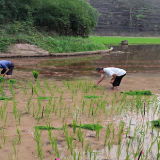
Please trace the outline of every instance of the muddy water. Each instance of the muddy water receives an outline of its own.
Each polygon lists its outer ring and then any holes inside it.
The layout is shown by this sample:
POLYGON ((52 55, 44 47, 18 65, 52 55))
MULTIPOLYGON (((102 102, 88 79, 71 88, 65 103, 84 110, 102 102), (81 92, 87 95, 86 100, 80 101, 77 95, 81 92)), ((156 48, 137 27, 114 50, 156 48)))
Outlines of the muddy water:
POLYGON ((114 49, 110 55, 97 55, 81 57, 68 57, 60 58, 50 57, 28 58, 16 58, 8 59, 14 62, 15 63, 15 67, 17 71, 25 71, 27 75, 29 73, 34 69, 37 69, 40 73, 41 77, 45 77, 59 79, 67 79, 86 75, 88 76, 92 76, 96 75, 95 68, 98 66, 107 67, 112 66, 121 68, 125 69, 128 73, 138 73, 142 74, 151 73, 159 73, 160 71, 160 45, 141 45, 137 46, 120 46, 114 47, 114 49), (48 65, 46 64, 49 63, 48 65))

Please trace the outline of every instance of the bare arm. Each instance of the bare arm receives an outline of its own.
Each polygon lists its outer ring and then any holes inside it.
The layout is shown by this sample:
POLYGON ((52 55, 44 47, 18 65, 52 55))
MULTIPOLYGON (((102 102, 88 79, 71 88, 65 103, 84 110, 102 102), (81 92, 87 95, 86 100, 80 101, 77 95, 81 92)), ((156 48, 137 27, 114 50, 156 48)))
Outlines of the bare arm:
POLYGON ((102 81, 104 77, 102 77, 98 80, 97 85, 102 81))
POLYGON ((5 74, 9 71, 9 69, 8 67, 3 75, 4 78, 5 74))
POLYGON ((113 76, 112 80, 110 82, 112 85, 115 80, 117 76, 118 75, 114 73, 112 76, 113 76))

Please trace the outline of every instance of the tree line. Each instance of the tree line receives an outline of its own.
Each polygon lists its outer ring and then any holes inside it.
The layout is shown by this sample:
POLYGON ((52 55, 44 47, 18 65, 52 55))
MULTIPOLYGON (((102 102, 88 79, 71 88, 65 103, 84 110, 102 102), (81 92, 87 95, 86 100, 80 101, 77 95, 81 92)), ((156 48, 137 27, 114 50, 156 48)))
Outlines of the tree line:
POLYGON ((27 23, 27 25, 33 26, 40 30, 50 31, 54 31, 60 35, 75 36, 80 36, 84 37, 88 36, 93 29, 94 29, 97 24, 98 17, 98 13, 97 10, 84 0, 0 0, 0 19, 1 25, 3 25, 9 23, 14 23, 18 21, 18 22, 27 23))

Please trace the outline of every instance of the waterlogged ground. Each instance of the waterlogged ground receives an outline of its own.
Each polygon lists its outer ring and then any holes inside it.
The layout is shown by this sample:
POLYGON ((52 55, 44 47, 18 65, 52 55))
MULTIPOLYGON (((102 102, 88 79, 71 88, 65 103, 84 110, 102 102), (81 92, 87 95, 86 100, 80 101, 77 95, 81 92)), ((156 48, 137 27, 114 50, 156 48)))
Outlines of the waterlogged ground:
POLYGON ((118 160, 137 160, 141 150, 144 152, 140 159, 149 160, 156 160, 160 159, 159 151, 160 145, 159 136, 159 130, 152 127, 150 121, 159 119, 159 99, 160 90, 159 81, 159 67, 160 65, 158 51, 159 46, 147 47, 142 46, 137 49, 133 47, 125 49, 117 47, 111 55, 105 55, 79 58, 64 58, 58 59, 52 58, 31 58, 17 59, 19 58, 9 59, 16 65, 13 77, 18 80, 16 86, 9 87, 6 81, 0 93, 11 99, 7 101, 0 101, 0 125, 1 129, 0 134, 0 159, 6 160, 11 159, 28 159, 32 160, 36 159, 53 160, 59 156, 60 159, 77 160, 87 160, 91 159, 96 160, 118 160), (97 66, 105 67, 110 66, 118 67, 126 69, 127 74, 124 78, 118 91, 113 92, 109 83, 110 79, 108 77, 100 83, 99 88, 93 86, 101 76, 94 71, 97 66), (98 124, 103 126, 103 128, 95 131, 77 128, 75 134, 72 127, 66 126, 74 122, 78 125, 83 124, 98 124), (153 92, 153 96, 128 96, 120 92, 131 90, 149 90, 153 92), (51 131, 43 130, 35 131, 35 126, 40 125, 46 126, 50 124, 52 127, 61 128, 61 130, 56 129, 51 131), (31 72, 34 68, 41 72, 37 82, 35 82, 31 72), (52 97, 49 99, 40 101, 37 97, 52 97), (94 99, 86 99, 85 96, 92 96, 99 96, 94 99))

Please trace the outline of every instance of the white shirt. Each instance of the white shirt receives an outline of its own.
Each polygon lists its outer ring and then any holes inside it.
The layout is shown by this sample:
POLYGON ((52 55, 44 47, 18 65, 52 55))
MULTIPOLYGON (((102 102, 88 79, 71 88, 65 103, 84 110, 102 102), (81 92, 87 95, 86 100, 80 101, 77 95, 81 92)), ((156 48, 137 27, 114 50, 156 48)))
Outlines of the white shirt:
POLYGON ((126 72, 126 71, 122 69, 118 68, 110 67, 106 67, 108 68, 103 68, 103 69, 105 73, 101 74, 101 77, 105 77, 106 75, 111 76, 114 74, 118 75, 116 76, 121 76, 127 73, 126 72))

